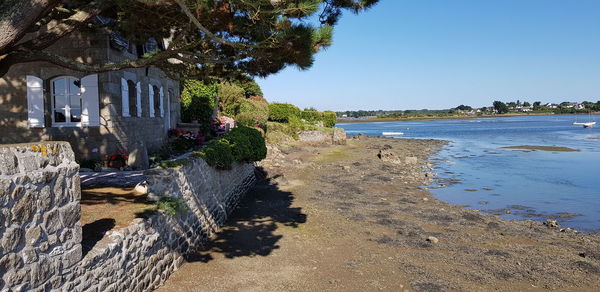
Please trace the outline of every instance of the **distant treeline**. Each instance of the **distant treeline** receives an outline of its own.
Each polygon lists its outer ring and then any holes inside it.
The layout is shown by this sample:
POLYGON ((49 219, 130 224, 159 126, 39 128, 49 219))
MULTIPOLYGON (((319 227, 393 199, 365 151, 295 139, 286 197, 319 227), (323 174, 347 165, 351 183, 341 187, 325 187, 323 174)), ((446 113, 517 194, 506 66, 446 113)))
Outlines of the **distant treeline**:
POLYGON ((393 117, 407 115, 436 115, 450 114, 454 113, 454 109, 434 110, 423 109, 419 110, 375 110, 367 111, 363 110, 355 111, 350 111, 336 112, 338 117, 358 118, 365 117, 371 117, 375 116, 380 117, 393 117))
POLYGON ((438 117, 462 115, 476 115, 493 114, 516 113, 522 112, 525 113, 551 113, 560 114, 596 112, 600 111, 600 101, 594 102, 585 101, 580 103, 576 102, 563 102, 558 104, 550 103, 543 104, 539 101, 531 103, 526 101, 522 102, 518 100, 515 102, 510 102, 494 101, 493 106, 477 108, 462 104, 454 108, 449 109, 435 110, 422 109, 420 110, 374 110, 342 111, 336 112, 338 118, 363 118, 367 117, 390 118, 423 117, 438 117))

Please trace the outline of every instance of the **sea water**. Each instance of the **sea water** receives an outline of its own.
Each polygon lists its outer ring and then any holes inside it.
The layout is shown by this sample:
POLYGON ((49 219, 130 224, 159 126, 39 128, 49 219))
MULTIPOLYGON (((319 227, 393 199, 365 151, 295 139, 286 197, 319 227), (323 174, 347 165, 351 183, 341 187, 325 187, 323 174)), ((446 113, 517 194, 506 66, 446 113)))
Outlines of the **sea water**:
POLYGON ((583 231, 600 231, 600 126, 589 129, 571 125, 575 121, 584 122, 591 118, 600 122, 600 116, 550 115, 546 116, 526 116, 456 120, 381 122, 345 124, 337 124, 351 136, 361 133, 371 136, 381 136, 383 132, 404 132, 399 138, 430 138, 447 140, 451 143, 434 157, 436 172, 439 176, 429 188, 436 197, 450 203, 480 210, 509 219, 529 219, 542 221, 556 218, 562 226, 576 228, 583 231), (567 147, 579 150, 578 152, 545 151, 528 151, 502 148, 520 145, 549 146, 567 147))

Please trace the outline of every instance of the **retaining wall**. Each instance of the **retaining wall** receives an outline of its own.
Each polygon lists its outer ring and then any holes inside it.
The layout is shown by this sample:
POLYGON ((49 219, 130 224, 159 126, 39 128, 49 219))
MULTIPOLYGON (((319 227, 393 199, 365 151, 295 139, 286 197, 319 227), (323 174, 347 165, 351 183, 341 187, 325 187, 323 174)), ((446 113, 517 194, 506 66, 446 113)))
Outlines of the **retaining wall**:
POLYGON ((346 144, 346 134, 344 130, 340 128, 335 128, 330 131, 301 131, 299 134, 299 141, 305 144, 310 145, 316 146, 327 145, 342 145, 346 144))
MULTIPOLYGON (((68 291, 151 291, 161 284, 183 263, 185 254, 194 251, 224 223, 243 195, 255 183, 254 168, 253 164, 238 164, 226 172, 209 167, 203 159, 188 159, 184 165, 170 169, 153 169, 145 172, 148 182, 149 190, 159 197, 170 196, 182 199, 186 209, 174 215, 158 213, 146 219, 136 219, 129 227, 109 232, 82 260, 81 255, 81 235, 79 203, 80 197, 78 167, 73 161, 73 155, 68 144, 58 143, 57 158, 41 159, 41 153, 26 151, 30 146, 8 147, 10 154, 22 151, 36 158, 37 164, 30 164, 30 170, 38 166, 45 165, 34 185, 29 185, 29 196, 41 196, 42 190, 48 184, 63 184, 66 188, 61 192, 51 188, 50 192, 52 199, 50 207, 38 208, 33 219, 26 222, 5 220, 2 226, 2 258, 0 262, 0 274, 4 275, 0 290, 8 288, 12 290, 42 290, 58 289, 68 291), (29 245, 29 239, 21 234, 37 226, 42 234, 33 245, 29 245), (35 249, 37 257, 28 256, 29 249, 35 249), (48 172, 48 167, 56 176, 41 175, 48 172), (53 210, 58 214, 56 218, 48 216, 53 210), (57 222, 59 230, 54 230, 53 223, 46 222, 57 222), (5 237, 9 249, 4 248, 5 237)), ((10 181, 12 190, 20 187, 26 180, 4 170, 13 169, 2 164, 0 168, 0 184, 10 181)), ((2 197, 1 219, 7 213, 12 212, 21 199, 5 200, 5 193, 2 197)), ((6 163, 4 158, 10 157, 4 147, 0 149, 0 163, 6 163)), ((43 203, 36 199, 38 205, 43 203)))

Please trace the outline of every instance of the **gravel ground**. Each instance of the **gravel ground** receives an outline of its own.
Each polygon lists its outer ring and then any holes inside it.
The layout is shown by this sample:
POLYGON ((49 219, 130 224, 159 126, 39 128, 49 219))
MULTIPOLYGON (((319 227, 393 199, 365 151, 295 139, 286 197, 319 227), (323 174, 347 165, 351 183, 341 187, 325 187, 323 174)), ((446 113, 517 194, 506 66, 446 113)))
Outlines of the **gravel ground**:
POLYGON ((600 286, 600 235, 562 232, 559 227, 549 227, 537 221, 509 221, 438 201, 423 187, 432 177, 429 156, 446 143, 437 140, 392 139, 360 137, 348 140, 348 145, 319 148, 290 146, 270 147, 268 159, 260 163, 262 180, 249 194, 229 222, 206 247, 188 258, 187 262, 158 291, 313 291, 329 290, 346 291, 535 291, 548 290, 571 291, 597 291, 600 286))

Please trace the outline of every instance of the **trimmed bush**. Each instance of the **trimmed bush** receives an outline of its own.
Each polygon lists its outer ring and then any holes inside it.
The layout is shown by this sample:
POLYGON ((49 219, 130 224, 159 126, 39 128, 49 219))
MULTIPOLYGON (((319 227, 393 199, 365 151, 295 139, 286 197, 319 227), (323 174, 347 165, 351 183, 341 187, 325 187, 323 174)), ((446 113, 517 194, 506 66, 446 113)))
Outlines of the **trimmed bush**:
POLYGON ((196 154, 205 160, 210 165, 220 169, 230 169, 234 162, 248 162, 260 161, 266 157, 267 151, 265 141, 260 132, 253 128, 242 126, 234 128, 231 132, 226 134, 224 138, 218 140, 214 140, 208 145, 196 154))
POLYGON ((216 85, 208 85, 196 80, 186 80, 183 85, 183 90, 181 96, 181 113, 183 122, 189 122, 196 120, 202 124, 208 124, 212 116, 214 110, 217 104, 216 98, 217 94, 217 89, 216 85))
POLYGON ((253 128, 242 126, 235 128, 224 137, 232 146, 232 152, 234 157, 237 162, 250 162, 259 161, 265 158, 267 153, 266 145, 264 139, 259 131, 253 128))
POLYGON ((218 140, 213 140, 204 148, 197 154, 205 160, 208 164, 215 167, 219 169, 230 169, 235 159, 232 152, 232 146, 227 139, 220 139, 218 140))
POLYGON ((301 118, 302 111, 297 107, 293 105, 285 103, 270 103, 268 109, 269 107, 269 120, 272 121, 285 123, 289 122, 290 118, 291 117, 301 118))
POLYGON ((329 128, 334 127, 337 121, 337 116, 335 112, 331 111, 324 111, 322 114, 322 120, 324 124, 324 127, 327 127, 329 128))
POLYGON ((315 109, 305 109, 302 113, 301 115, 302 119, 303 119, 309 123, 314 124, 315 124, 322 120, 322 115, 315 109))

